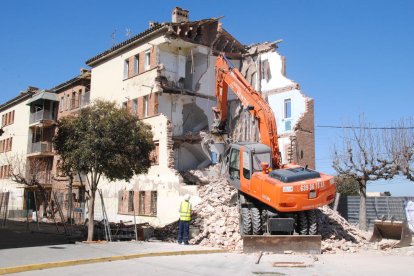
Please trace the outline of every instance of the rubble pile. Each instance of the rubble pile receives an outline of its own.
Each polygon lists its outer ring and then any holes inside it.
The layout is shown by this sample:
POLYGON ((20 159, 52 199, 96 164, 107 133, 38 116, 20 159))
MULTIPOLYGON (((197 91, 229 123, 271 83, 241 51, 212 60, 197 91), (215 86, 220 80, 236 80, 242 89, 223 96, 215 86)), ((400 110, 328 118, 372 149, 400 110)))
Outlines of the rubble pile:
POLYGON ((195 238, 190 241, 190 243, 214 247, 219 247, 231 250, 242 250, 242 242, 239 230, 239 214, 237 204, 231 204, 232 195, 236 194, 236 189, 229 185, 224 178, 213 178, 215 177, 209 179, 209 183, 200 187, 199 190, 199 195, 202 201, 196 206, 194 206, 194 211, 195 215, 193 221, 193 226, 200 229, 200 233, 195 238))
POLYGON ((383 240, 377 243, 373 243, 369 242, 369 233, 359 229, 345 220, 338 212, 334 211, 327 206, 319 208, 320 215, 318 217, 319 231, 322 237, 322 253, 335 253, 343 251, 348 252, 356 252, 362 249, 379 249, 384 250, 393 248, 397 241, 387 240, 383 240))
MULTIPOLYGON (((193 217, 190 228, 196 229, 200 231, 194 238, 190 240, 190 244, 199 244, 205 246, 226 248, 227 250, 242 251, 242 241, 239 230, 239 213, 237 205, 232 200, 232 196, 238 191, 230 185, 229 185, 225 178, 218 178, 219 173, 209 173, 195 170, 186 172, 182 174, 183 178, 192 183, 199 185, 199 195, 201 199, 200 203, 193 207, 193 217)), ((395 241, 386 240, 376 243, 370 243, 368 240, 368 232, 360 230, 355 226, 346 221, 338 212, 334 211, 327 206, 318 209, 318 219, 319 231, 322 237, 322 253, 355 252, 366 249, 375 249, 386 250, 394 247, 395 241)), ((169 242, 176 241, 177 233, 177 222, 176 222, 155 231, 156 237, 169 242)), ((218 171, 219 167, 214 167, 209 170, 214 170, 218 171)))

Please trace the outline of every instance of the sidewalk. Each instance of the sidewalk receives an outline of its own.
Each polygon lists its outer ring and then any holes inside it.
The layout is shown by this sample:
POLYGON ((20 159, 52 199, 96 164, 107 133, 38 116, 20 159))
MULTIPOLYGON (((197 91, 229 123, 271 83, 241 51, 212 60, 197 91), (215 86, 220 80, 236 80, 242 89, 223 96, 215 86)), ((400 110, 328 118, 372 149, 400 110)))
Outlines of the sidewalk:
POLYGON ((129 242, 91 243, 85 243, 67 244, 44 246, 0 250, 0 275, 3 274, 19 272, 56 267, 72 266, 74 265, 122 260, 155 256, 169 256, 191 254, 225 253, 225 251, 221 249, 198 246, 192 245, 188 246, 172 243, 128 241, 129 242))

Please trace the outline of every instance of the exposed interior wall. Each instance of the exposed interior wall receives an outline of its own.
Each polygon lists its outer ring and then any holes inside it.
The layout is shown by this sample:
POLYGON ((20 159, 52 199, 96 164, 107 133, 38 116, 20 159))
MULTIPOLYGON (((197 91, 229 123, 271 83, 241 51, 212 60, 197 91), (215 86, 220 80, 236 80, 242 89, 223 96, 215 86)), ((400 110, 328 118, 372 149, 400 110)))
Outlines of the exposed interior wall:
MULTIPOLYGON (((241 68, 241 72, 256 90, 260 91, 267 100, 275 115, 278 135, 279 147, 283 164, 294 162, 304 166, 307 165, 311 168, 315 167, 314 130, 313 100, 307 97, 301 92, 297 83, 287 78, 285 74, 285 59, 276 50, 276 44, 268 43, 253 45, 244 58, 241 68), (286 116, 285 111, 285 101, 290 101, 290 116, 286 116)), ((231 111, 234 117, 229 121, 232 123, 233 137, 239 141, 260 141, 255 122, 248 113, 234 102, 231 111)))
POLYGON ((306 111, 302 115, 297 124, 295 125, 296 143, 294 150, 295 154, 296 163, 304 166, 308 165, 310 169, 315 169, 315 144, 314 121, 314 100, 308 98, 306 102, 306 111))

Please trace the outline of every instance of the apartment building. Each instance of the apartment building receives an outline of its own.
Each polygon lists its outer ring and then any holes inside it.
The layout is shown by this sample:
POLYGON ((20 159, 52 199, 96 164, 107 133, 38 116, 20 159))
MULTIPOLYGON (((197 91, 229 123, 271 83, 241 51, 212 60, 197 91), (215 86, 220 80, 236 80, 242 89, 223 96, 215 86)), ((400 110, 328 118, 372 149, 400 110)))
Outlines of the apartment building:
MULTIPOLYGON (((172 22, 162 23, 150 22, 148 29, 100 53, 86 61, 91 70, 82 70, 80 75, 47 91, 38 91, 29 97, 24 105, 27 109, 26 144, 28 160, 40 160, 45 166, 42 182, 48 191, 57 191, 59 204, 67 211, 71 196, 75 202, 73 207, 81 213, 85 211, 81 176, 76 179, 69 191, 66 177, 59 172, 59 158, 53 151, 52 142, 57 120, 67 115, 76 115, 77 111, 97 99, 114 101, 121 107, 126 108, 152 127, 153 137, 156 147, 151 156, 152 165, 147 174, 134 176, 129 182, 124 181, 110 182, 104 178, 98 186, 102 190, 107 214, 110 221, 131 221, 137 214, 137 223, 148 222, 154 225, 164 225, 177 220, 176 208, 183 194, 193 194, 192 203, 197 203, 197 186, 187 182, 179 172, 207 167, 212 161, 200 145, 202 131, 208 131, 213 122, 212 107, 216 105, 215 92, 215 61, 218 53, 224 53, 242 73, 255 89, 261 92, 273 109, 277 120, 279 143, 283 163, 294 162, 314 168, 313 100, 302 93, 298 84, 285 76, 285 59, 277 52, 278 42, 266 43, 245 46, 225 30, 218 18, 189 21, 189 11, 176 7, 172 12, 172 22)), ((230 108, 228 121, 231 126, 231 136, 236 141, 260 141, 256 124, 231 91, 229 91, 230 108)), ((98 199, 95 207, 96 219, 102 219, 101 203, 98 199)))
POLYGON ((10 192, 9 203, 8 201, 9 217, 18 217, 23 216, 26 205, 31 203, 26 196, 34 197, 25 186, 12 180, 12 170, 19 171, 17 170, 26 171, 26 157, 28 152, 29 138, 28 132, 30 113, 30 108, 27 104, 28 102, 38 89, 34 87, 30 87, 14 98, 0 105, 0 115, 2 119, 0 141, 0 192, 10 192))

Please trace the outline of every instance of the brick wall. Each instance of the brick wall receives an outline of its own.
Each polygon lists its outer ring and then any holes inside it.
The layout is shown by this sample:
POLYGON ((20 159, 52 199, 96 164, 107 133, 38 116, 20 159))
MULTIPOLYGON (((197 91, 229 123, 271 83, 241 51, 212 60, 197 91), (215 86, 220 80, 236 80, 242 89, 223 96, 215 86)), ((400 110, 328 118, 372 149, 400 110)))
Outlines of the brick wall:
POLYGON ((293 151, 293 162, 297 163, 303 166, 308 165, 308 168, 315 169, 315 147, 314 124, 314 100, 308 98, 306 105, 306 111, 301 118, 295 127, 295 139, 296 137, 295 145, 293 151))

